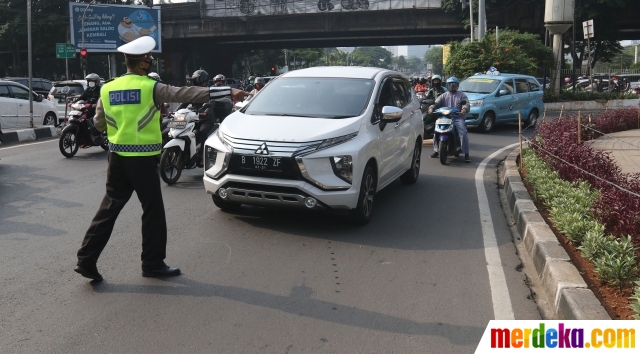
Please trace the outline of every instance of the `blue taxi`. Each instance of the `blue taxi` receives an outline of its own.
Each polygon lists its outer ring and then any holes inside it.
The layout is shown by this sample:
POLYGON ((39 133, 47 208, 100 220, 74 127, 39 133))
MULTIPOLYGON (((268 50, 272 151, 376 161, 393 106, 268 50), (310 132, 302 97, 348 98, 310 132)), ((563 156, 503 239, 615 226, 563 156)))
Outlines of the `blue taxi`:
POLYGON ((535 77, 521 74, 507 74, 494 72, 493 74, 477 74, 467 78, 460 83, 459 90, 464 92, 467 96, 470 104, 470 111, 466 118, 466 124, 478 126, 482 132, 490 132, 496 124, 518 121, 518 113, 523 119, 523 128, 529 126, 534 127, 538 118, 544 109, 543 100, 543 89, 535 77))

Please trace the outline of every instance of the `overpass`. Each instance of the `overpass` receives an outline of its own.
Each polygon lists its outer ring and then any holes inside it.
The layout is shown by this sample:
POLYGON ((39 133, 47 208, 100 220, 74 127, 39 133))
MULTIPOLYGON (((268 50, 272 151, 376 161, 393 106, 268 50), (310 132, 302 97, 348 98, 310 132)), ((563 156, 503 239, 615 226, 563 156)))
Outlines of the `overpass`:
MULTIPOLYGON (((311 7, 308 0, 202 0, 196 3, 162 4, 163 43, 168 63, 175 73, 186 67, 196 67, 201 65, 212 70, 230 73, 232 64, 238 53, 254 49, 346 47, 351 46, 441 44, 468 37, 469 30, 464 28, 458 13, 446 13, 440 7, 441 0, 370 0, 343 0, 330 12, 325 6, 333 0, 320 0, 311 7), (346 6, 355 2, 359 4, 366 2, 367 8, 350 9, 346 6), (193 52, 186 64, 184 52, 193 52), (379 8, 388 2, 393 9, 379 8), (322 3, 326 8, 320 11, 322 3), (303 3, 307 6, 295 7, 303 3)), ((516 5, 501 9, 493 9, 487 13, 488 28, 511 28, 544 35, 544 7, 538 4, 521 2, 516 5)), ((627 25, 623 31, 626 39, 640 39, 640 28, 631 14, 621 14, 620 20, 627 25)))

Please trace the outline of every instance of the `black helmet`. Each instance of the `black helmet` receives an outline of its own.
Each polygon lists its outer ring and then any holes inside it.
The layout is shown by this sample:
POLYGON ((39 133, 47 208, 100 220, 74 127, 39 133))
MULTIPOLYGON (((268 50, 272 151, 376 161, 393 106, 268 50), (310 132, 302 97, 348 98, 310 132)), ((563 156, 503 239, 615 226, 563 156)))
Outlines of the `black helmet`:
POLYGON ((209 80, 209 76, 207 72, 205 70, 199 69, 201 70, 196 70, 193 74, 191 78, 192 84, 195 86, 205 86, 207 85, 209 80))

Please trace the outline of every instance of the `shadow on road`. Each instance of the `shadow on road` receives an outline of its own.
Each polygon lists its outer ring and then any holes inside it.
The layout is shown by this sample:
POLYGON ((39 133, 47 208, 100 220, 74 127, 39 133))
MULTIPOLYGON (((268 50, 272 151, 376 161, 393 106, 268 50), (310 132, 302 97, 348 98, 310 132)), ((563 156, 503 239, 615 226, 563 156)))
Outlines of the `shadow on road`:
POLYGON ((454 325, 437 322, 421 322, 407 319, 312 298, 314 290, 304 284, 292 288, 291 293, 287 296, 278 295, 239 287, 211 284, 205 283, 190 279, 184 276, 168 279, 169 285, 145 285, 113 284, 106 282, 94 282, 90 283, 94 291, 102 294, 115 293, 138 294, 152 294, 173 296, 218 297, 256 306, 268 308, 296 315, 340 324, 386 332, 413 335, 424 335, 439 336, 447 339, 450 343, 458 345, 475 345, 484 332, 484 327, 454 325))

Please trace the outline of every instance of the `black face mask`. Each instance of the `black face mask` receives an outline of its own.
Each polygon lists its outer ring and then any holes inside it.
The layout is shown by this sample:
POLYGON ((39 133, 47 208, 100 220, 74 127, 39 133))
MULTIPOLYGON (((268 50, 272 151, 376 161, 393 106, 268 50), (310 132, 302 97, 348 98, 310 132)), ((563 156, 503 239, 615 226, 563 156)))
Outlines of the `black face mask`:
POLYGON ((440 88, 439 87, 441 86, 441 82, 433 82, 433 86, 436 87, 440 88))
POLYGON ((152 61, 142 61, 148 64, 148 67, 144 69, 143 69, 147 75, 152 71, 152 61))

